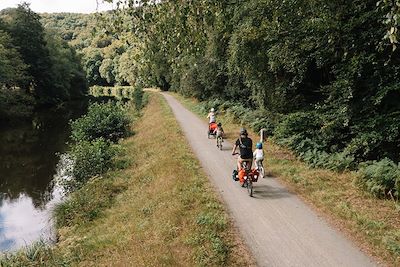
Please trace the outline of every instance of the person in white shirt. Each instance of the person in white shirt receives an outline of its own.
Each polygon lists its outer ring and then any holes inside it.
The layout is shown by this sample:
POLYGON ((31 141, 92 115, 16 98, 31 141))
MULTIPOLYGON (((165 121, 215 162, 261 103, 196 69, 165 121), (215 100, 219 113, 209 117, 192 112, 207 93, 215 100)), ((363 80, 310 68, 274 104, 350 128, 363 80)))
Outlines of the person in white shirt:
POLYGON ((209 119, 209 124, 214 123, 216 122, 215 109, 213 108, 212 107, 208 115, 207 114, 207 118, 209 119))
POLYGON ((263 163, 264 157, 263 146, 261 142, 259 142, 256 144, 256 148, 253 153, 253 157, 255 160, 255 165, 256 167, 260 165, 258 164, 260 161, 261 165, 259 166, 262 166, 262 161, 263 163))

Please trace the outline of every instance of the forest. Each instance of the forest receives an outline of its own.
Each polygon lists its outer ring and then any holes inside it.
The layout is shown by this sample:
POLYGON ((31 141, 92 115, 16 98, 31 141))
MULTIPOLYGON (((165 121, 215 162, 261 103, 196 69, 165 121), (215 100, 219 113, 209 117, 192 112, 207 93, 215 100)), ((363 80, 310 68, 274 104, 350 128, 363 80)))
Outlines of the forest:
POLYGON ((57 31, 62 38, 74 49, 82 56, 82 64, 86 73, 86 79, 89 86, 98 85, 102 86, 129 85, 141 84, 136 80, 143 76, 143 72, 139 72, 138 68, 144 65, 142 63, 143 58, 139 52, 143 52, 143 47, 140 47, 140 41, 133 35, 135 33, 110 31, 110 26, 106 24, 115 18, 115 13, 83 14, 61 13, 41 14, 41 21, 46 29, 57 31))
POLYGON ((53 105, 60 102, 82 97, 86 93, 87 85, 80 58, 72 47, 60 36, 50 30, 45 29, 40 21, 40 16, 31 10, 28 4, 24 3, 13 9, 5 9, 0 12, 0 120, 29 116, 35 106, 46 105, 53 105))

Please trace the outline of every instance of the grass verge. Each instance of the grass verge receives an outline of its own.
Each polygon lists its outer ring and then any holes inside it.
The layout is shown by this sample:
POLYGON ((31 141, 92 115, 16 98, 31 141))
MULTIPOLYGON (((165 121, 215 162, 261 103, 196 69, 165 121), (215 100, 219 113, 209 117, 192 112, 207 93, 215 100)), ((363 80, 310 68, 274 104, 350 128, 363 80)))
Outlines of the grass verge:
POLYGON ((149 102, 145 109, 142 119, 136 122, 134 129, 135 135, 124 140, 122 144, 125 150, 122 160, 130 163, 127 168, 107 173, 103 179, 94 179, 72 195, 71 200, 56 210, 59 221, 59 243, 51 249, 47 247, 38 249, 39 259, 32 260, 21 253, 19 257, 13 258, 11 266, 36 266, 42 264, 46 266, 248 266, 254 265, 251 256, 239 238, 220 201, 216 195, 184 138, 172 113, 163 98, 158 94, 151 94, 149 102))
MULTIPOLYGON (((394 201, 382 199, 378 199, 359 188, 355 183, 357 178, 354 172, 339 173, 332 171, 310 167, 298 160, 286 149, 275 144, 268 139, 265 148, 266 159, 264 163, 269 176, 273 176, 278 178, 303 199, 321 213, 333 224, 358 243, 361 248, 381 262, 389 266, 400 266, 400 206, 394 201)), ((219 114, 217 119, 223 123, 223 128, 227 134, 227 138, 231 141, 236 137, 240 125, 236 124, 233 118, 227 114, 219 114)), ((198 101, 192 98, 186 98, 178 94, 172 94, 190 110, 204 118, 206 116, 198 108, 198 101)), ((260 139, 255 134, 251 133, 253 140, 260 139)))

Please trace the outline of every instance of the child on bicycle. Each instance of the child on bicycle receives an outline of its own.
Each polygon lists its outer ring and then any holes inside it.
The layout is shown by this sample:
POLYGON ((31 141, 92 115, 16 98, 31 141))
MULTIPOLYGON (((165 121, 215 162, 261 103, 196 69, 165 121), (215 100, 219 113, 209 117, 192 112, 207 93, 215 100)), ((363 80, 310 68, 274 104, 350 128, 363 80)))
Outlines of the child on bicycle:
POLYGON ((259 142, 256 144, 256 148, 253 153, 253 158, 255 159, 256 167, 261 166, 264 158, 263 146, 261 142, 259 142))
POLYGON ((218 138, 222 138, 223 141, 223 139, 224 131, 222 127, 222 123, 219 122, 217 125, 217 127, 214 131, 215 136, 216 135, 217 145, 218 147, 218 138))

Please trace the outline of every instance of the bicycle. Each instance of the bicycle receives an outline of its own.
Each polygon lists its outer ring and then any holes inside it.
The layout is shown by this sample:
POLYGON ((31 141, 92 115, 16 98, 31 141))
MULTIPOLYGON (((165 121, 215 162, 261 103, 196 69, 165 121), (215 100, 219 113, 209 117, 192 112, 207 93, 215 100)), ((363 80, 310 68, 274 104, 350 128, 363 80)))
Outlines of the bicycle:
POLYGON ((244 180, 243 188, 244 186, 247 190, 250 197, 254 196, 253 195, 253 181, 252 176, 250 173, 250 169, 251 167, 247 166, 250 164, 246 161, 243 161, 241 167, 242 165, 242 169, 245 171, 244 178, 243 176, 244 180))
MULTIPOLYGON (((247 161, 243 161, 241 164, 241 170, 244 170, 243 178, 244 180, 242 187, 245 187, 250 197, 254 196, 253 195, 254 190, 253 189, 253 182, 256 182, 258 179, 258 175, 254 175, 252 171, 251 170, 251 164, 247 161)), ((238 153, 234 153, 233 155, 238 155, 238 153)), ((240 178, 238 178, 234 180, 238 180, 240 178)))
POLYGON ((263 160, 257 160, 255 162, 256 164, 256 168, 259 173, 261 177, 265 178, 265 171, 263 165, 263 160))
POLYGON ((222 150, 223 144, 222 145, 223 141, 223 137, 221 136, 217 136, 217 141, 216 139, 217 143, 217 147, 221 150, 222 150))

